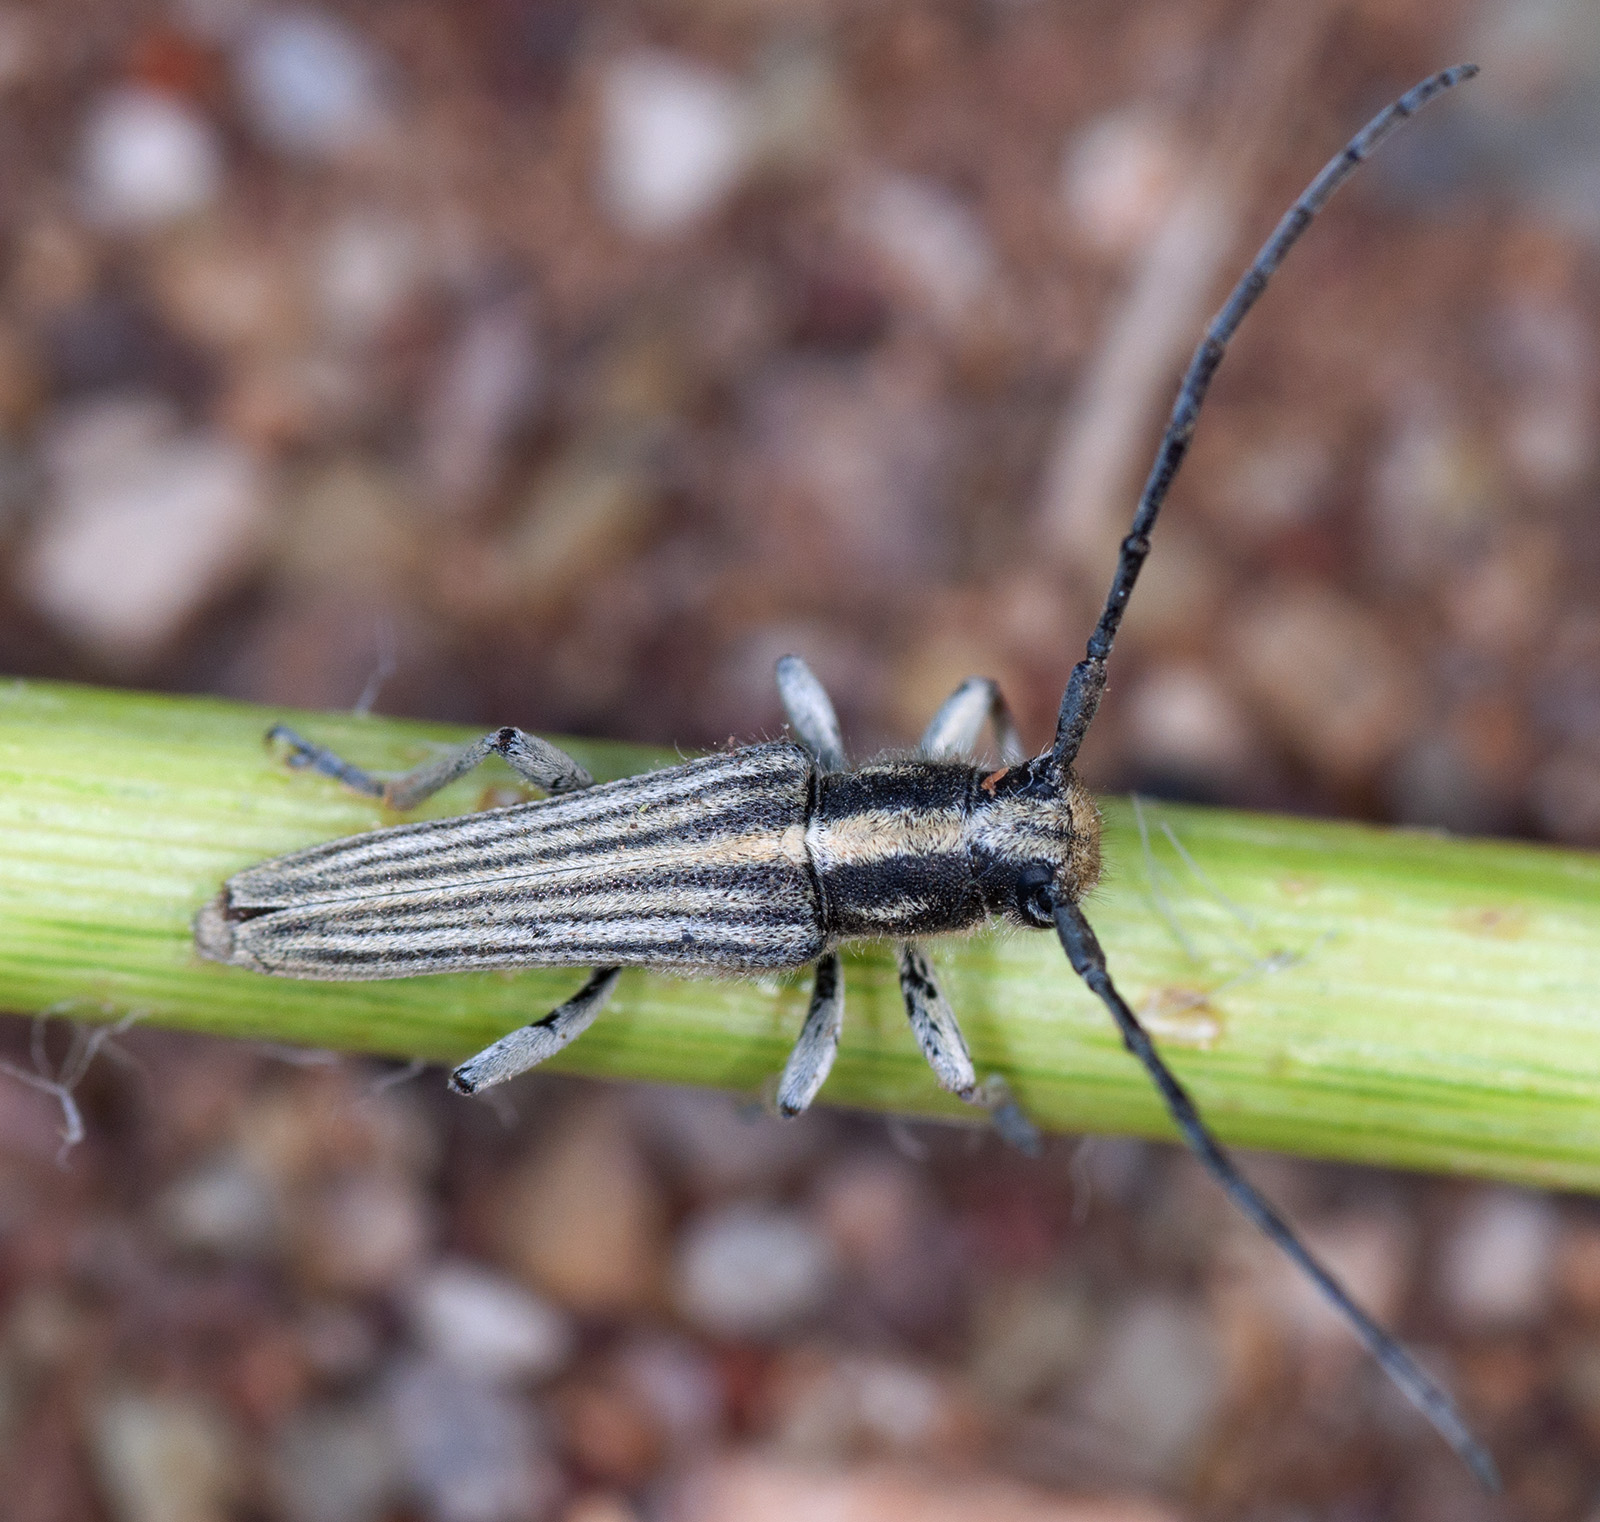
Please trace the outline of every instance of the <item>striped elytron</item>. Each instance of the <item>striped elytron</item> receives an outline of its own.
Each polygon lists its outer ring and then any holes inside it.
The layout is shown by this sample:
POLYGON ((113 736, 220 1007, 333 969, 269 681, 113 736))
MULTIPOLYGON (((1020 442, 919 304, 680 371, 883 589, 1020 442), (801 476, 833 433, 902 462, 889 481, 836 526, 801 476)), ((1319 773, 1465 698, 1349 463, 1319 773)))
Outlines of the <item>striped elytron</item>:
POLYGON ((969 928, 993 913, 1019 912, 1013 860, 1067 862, 1064 886, 1075 897, 1097 877, 1097 817, 1081 789, 1037 806, 999 774, 984 777, 960 762, 920 761, 829 773, 797 744, 757 745, 545 800, 443 821, 404 825, 322 845, 238 874, 204 920, 206 934, 227 942, 227 960, 287 976, 358 979, 525 965, 647 965, 684 971, 751 972, 813 964, 841 939, 860 936, 916 936, 969 928))
POLYGON ((510 808, 380 830, 295 853, 236 874, 195 921, 202 954, 261 972, 299 978, 372 979, 476 968, 569 965, 597 968, 573 999, 461 1065, 451 1082, 468 1093, 526 1071, 571 1041, 597 1016, 624 966, 733 973, 816 965, 810 1011, 778 1086, 778 1108, 795 1115, 816 1097, 837 1052, 844 1006, 837 945, 854 938, 896 938, 906 1011, 923 1052, 946 1089, 992 1111, 1004 1134, 1026 1145, 1033 1133, 997 1078, 981 1081, 918 937, 966 929, 994 916, 1056 931, 1072 966, 1110 1011, 1128 1048, 1154 1080, 1181 1134, 1235 1202, 1317 1284, 1392 1378, 1490 1488, 1498 1486, 1494 1467, 1441 1388, 1346 1293, 1229 1159, 1109 978, 1103 953, 1078 904, 1099 878, 1099 815, 1071 768, 1105 686, 1107 660, 1163 502, 1187 451, 1201 404, 1227 344, 1284 256, 1324 203, 1383 138, 1431 98, 1476 71, 1468 65, 1429 78, 1377 116, 1323 170, 1284 217, 1208 329, 1188 368, 1084 659, 1071 671, 1052 744, 1029 760, 993 682, 967 681, 934 716, 916 759, 849 769, 830 699, 798 657, 779 662, 779 688, 798 743, 763 744, 597 787, 575 762, 546 742, 509 727, 387 784, 282 728, 292 764, 316 768, 404 810, 495 753, 552 796, 510 808), (967 760, 989 723, 1004 765, 987 773, 967 760))

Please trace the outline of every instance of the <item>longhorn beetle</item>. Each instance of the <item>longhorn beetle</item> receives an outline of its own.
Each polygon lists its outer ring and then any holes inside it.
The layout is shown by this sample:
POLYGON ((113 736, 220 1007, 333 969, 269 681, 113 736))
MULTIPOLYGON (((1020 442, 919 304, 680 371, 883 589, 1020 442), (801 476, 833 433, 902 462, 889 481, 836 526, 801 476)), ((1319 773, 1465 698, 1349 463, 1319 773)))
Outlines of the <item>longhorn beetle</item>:
POLYGON ((1320 172, 1280 222, 1207 330, 1188 367, 1085 656, 1069 674, 1052 743, 1030 759, 993 681, 968 679, 934 715, 915 758, 849 768, 830 698, 798 656, 778 662, 777 686, 798 742, 762 743, 599 786, 555 746, 509 726, 387 783, 279 726, 268 737, 286 744, 290 764, 323 772, 405 811, 495 753, 550 797, 456 818, 397 825, 306 849, 237 873, 195 919, 196 946, 205 957, 275 975, 313 979, 374 979, 470 969, 566 965, 597 968, 573 998, 460 1065, 450 1082, 467 1094, 520 1074, 564 1047, 594 1021, 626 965, 683 973, 743 973, 815 965, 809 1012, 777 1087, 778 1109, 793 1116, 811 1104, 835 1060, 844 1009, 838 945, 857 938, 895 939, 905 1007, 920 1047, 945 1089, 992 1112, 1005 1133, 1024 1143, 1031 1132, 998 1080, 979 1081, 964 1039, 917 937, 971 928, 992 916, 1057 933, 1071 966, 1109 1010, 1127 1048, 1147 1070, 1183 1138, 1236 1204, 1316 1284, 1383 1368, 1490 1490, 1499 1488, 1495 1467, 1442 1388, 1358 1305, 1233 1164, 1111 980, 1103 952, 1079 904, 1100 877, 1099 813, 1072 766, 1105 689, 1108 658, 1162 505, 1187 452, 1202 402, 1228 343, 1287 252, 1333 193, 1385 137, 1433 97, 1477 72, 1468 64, 1429 77, 1378 115, 1320 172), (968 760, 987 722, 1004 764, 986 773, 968 760))

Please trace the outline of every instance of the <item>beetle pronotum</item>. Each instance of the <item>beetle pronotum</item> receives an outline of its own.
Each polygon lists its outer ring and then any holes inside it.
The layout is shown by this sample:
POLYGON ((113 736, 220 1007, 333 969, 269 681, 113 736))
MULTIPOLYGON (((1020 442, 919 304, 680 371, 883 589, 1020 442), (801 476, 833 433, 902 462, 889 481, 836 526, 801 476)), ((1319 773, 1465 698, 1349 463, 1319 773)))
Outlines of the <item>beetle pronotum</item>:
POLYGON ((1072 967, 1111 1013, 1126 1046, 1151 1076, 1183 1138, 1242 1211, 1308 1275, 1391 1377, 1489 1488, 1497 1487, 1496 1469, 1441 1387, 1354 1301, 1232 1163, 1116 988, 1080 903, 1100 876, 1099 814, 1072 767, 1105 686, 1108 657, 1162 505, 1188 449, 1200 407, 1226 346, 1284 256, 1332 194, 1383 139, 1431 98, 1477 71, 1464 65, 1426 79, 1376 117, 1324 168, 1283 218, 1208 328, 1188 367, 1085 656, 1070 673, 1052 743, 1029 759, 994 682, 967 680, 933 717, 915 758, 849 768, 829 696, 798 656, 778 662, 778 688, 797 741, 759 744, 599 786, 569 757, 546 742, 508 727, 387 783, 279 727, 291 764, 321 771, 405 811, 495 753, 550 797, 458 818, 399 825, 313 847, 237 873, 195 919, 201 954, 261 972, 310 979, 373 979, 472 969, 568 965, 596 968, 575 997, 461 1064, 451 1080, 467 1094, 522 1073, 574 1040, 600 1012, 625 965, 679 972, 744 973, 815 965, 810 1009, 777 1088, 780 1111, 799 1114, 819 1092, 837 1052, 844 1008, 838 944, 856 938, 894 938, 905 1005, 916 1039, 942 1086, 991 1112, 1009 1136, 1026 1142, 1030 1130, 996 1079, 980 1083, 961 1032, 917 937, 968 929, 993 916, 1057 933, 1072 967), (969 760, 987 722, 1004 764, 986 773, 969 760))

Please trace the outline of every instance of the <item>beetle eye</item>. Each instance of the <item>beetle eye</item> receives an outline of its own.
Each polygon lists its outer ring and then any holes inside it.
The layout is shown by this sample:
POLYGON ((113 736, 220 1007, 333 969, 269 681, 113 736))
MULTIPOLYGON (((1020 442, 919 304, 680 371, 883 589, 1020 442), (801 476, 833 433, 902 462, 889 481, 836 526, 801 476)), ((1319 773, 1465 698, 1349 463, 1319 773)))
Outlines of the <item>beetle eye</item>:
POLYGON ((1018 902, 1022 915, 1030 924, 1042 928, 1049 928, 1054 922, 1054 907, 1051 892, 1052 875, 1044 869, 1034 868, 1024 873, 1018 881, 1018 902))

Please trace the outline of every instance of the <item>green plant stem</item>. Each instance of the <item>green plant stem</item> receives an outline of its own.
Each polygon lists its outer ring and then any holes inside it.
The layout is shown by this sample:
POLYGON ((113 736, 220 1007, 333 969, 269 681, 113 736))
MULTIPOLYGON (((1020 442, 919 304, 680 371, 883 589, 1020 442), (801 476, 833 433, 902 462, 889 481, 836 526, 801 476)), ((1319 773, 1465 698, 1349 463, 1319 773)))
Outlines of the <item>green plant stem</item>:
MULTIPOLYGON (((1600 1186, 1600 858, 1556 849, 1176 806, 1106 804, 1106 879, 1087 904, 1117 978, 1222 1136, 1248 1146, 1565 1186, 1600 1186)), ((283 719, 359 762, 396 770, 469 733, 453 727, 344 715, 295 715, 215 701, 18 682, 0 686, 0 1009, 106 1021, 138 1011, 150 1024, 451 1063, 561 1001, 577 984, 571 972, 458 975, 362 984, 289 982, 200 961, 191 950, 190 918, 228 875, 258 859, 388 822, 381 809, 324 778, 289 771, 261 743, 268 723, 283 719)), ((1049 934, 994 932, 937 943, 936 959, 981 1071, 1005 1073, 1029 1114, 1045 1128, 1171 1136, 1157 1099, 1049 934)), ((806 1009, 807 977, 689 982, 630 970, 601 1021, 553 1064, 571 1072, 722 1087, 755 1095, 780 1068, 806 1009)), ((848 956, 846 1034, 825 1102, 943 1116, 971 1115, 937 1089, 908 1032, 888 951, 864 946, 848 956)), ((631 746, 571 741, 570 750, 601 779, 672 760, 631 746)), ((485 770, 429 802, 423 815, 468 811, 511 774, 485 770)))

